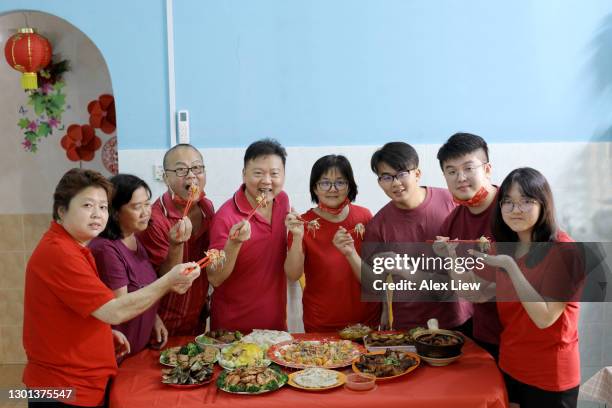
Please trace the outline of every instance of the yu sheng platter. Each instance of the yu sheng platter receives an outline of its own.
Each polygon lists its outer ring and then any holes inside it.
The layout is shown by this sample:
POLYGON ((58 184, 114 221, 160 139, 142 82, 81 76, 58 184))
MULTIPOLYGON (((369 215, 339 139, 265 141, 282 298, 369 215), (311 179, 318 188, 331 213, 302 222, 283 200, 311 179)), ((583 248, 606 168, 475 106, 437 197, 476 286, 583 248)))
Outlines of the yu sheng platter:
POLYGON ((338 368, 351 365, 352 361, 365 351, 363 347, 349 340, 333 340, 326 339, 322 340, 296 340, 284 342, 271 346, 268 350, 268 358, 278 364, 287 367, 299 369, 315 367, 324 368, 338 368))

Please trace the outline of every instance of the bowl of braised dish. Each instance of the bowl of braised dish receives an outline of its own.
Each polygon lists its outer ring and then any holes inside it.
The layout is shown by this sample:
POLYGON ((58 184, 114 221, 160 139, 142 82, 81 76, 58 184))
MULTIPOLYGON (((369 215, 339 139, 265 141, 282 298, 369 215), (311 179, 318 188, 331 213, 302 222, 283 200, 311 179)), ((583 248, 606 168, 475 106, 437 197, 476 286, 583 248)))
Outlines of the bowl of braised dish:
POLYGON ((447 358, 457 356, 461 354, 461 350, 464 344, 464 339, 460 333, 448 330, 439 330, 425 330, 415 333, 413 337, 416 348, 418 354, 422 356, 434 358, 447 358))

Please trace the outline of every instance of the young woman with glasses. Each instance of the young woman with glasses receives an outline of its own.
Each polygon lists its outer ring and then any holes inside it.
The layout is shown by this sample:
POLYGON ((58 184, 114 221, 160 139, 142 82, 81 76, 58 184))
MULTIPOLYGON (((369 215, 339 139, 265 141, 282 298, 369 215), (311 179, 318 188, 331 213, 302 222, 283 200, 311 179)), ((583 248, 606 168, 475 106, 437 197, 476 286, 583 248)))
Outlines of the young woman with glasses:
POLYGON ((502 327, 500 346, 499 365, 504 374, 510 401, 520 404, 521 408, 536 407, 576 407, 580 378, 580 366, 578 340, 578 330, 579 304, 567 289, 575 286, 581 270, 581 256, 575 244, 566 244, 573 241, 566 233, 560 230, 556 221, 553 198, 549 184, 541 173, 531 168, 520 168, 511 172, 505 179, 499 189, 492 226, 495 242, 514 242, 506 250, 497 244, 498 255, 488 255, 472 252, 483 259, 485 263, 496 268, 496 285, 497 307, 502 327))
POLYGON ((343 155, 327 155, 317 160, 313 165, 310 178, 310 190, 312 202, 318 206, 301 215, 292 212, 286 216, 285 223, 290 232, 288 243, 289 248, 285 265, 285 271, 290 281, 297 281, 303 274, 306 282, 303 295, 303 319, 306 332, 329 332, 339 330, 350 324, 362 323, 372 326, 378 325, 380 306, 376 303, 361 303, 360 298, 361 291, 359 282, 354 275, 345 255, 354 252, 360 252, 363 231, 358 225, 365 226, 372 217, 369 209, 352 204, 357 195, 357 187, 349 161, 343 155))

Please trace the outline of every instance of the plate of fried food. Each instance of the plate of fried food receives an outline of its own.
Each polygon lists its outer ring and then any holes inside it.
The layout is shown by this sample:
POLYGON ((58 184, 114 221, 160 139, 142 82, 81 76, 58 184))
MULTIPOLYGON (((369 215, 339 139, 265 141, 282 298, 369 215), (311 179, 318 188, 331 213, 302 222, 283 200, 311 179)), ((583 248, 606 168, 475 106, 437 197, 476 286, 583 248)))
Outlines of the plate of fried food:
POLYGON ((200 335, 195 338, 195 342, 199 345, 203 346, 207 345, 211 345, 216 347, 221 348, 225 347, 235 342, 239 341, 244 337, 240 331, 231 331, 220 329, 206 332, 200 335))
POLYGON ((282 372, 278 367, 245 367, 239 368, 232 371, 223 371, 217 380, 217 387, 221 390, 229 393, 249 395, 254 395, 266 393, 274 391, 285 385, 288 379, 287 375, 282 372))
POLYGON ((362 342, 364 337, 365 336, 372 332, 372 329, 368 326, 359 323, 357 324, 348 326, 341 330, 339 333, 340 338, 347 340, 357 341, 358 342, 362 342))
POLYGON ((220 353, 218 348, 211 346, 200 346, 195 343, 191 342, 182 346, 173 347, 163 350, 160 354, 159 362, 163 365, 171 367, 176 367, 179 359, 186 359, 191 364, 198 361, 204 364, 214 364, 218 359, 220 353))
POLYGON ((346 375, 340 372, 322 368, 308 368, 303 370, 295 372, 289 374, 288 384, 296 388, 308 391, 322 391, 327 390, 341 386, 346 382, 346 375))
POLYGON ((278 364, 288 367, 301 369, 314 367, 327 368, 338 368, 350 365, 355 358, 365 351, 362 346, 348 340, 336 340, 325 339, 321 340, 297 340, 284 342, 271 346, 268 350, 268 357, 278 364))
POLYGON ((364 354, 354 361, 352 365, 353 371, 360 373, 365 373, 374 375, 379 380, 388 380, 402 376, 414 370, 419 366, 421 359, 416 353, 391 350, 387 350, 383 352, 380 351, 364 354))

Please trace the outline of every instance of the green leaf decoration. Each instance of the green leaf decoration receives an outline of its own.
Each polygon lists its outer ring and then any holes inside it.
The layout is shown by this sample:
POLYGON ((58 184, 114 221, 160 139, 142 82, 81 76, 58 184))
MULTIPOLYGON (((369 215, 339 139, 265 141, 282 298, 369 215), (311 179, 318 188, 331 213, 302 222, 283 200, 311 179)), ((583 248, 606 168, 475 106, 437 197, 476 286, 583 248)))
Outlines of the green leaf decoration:
POLYGON ((50 133, 51 135, 52 130, 48 123, 46 122, 41 122, 39 125, 37 133, 39 137, 47 137, 50 133))
POLYGON ((20 129, 26 129, 30 122, 29 119, 25 118, 21 118, 18 123, 18 127, 19 125, 20 129))
POLYGON ((33 144, 37 141, 38 137, 36 133, 32 131, 26 131, 25 134, 25 139, 33 143, 33 144))
MULTIPOLYGON (((66 109, 66 94, 62 91, 65 87, 65 83, 62 79, 62 74, 70 70, 69 62, 66 59, 58 62, 52 62, 46 69, 39 72, 46 86, 41 85, 41 88, 27 91, 28 99, 27 105, 32 106, 36 117, 33 119, 26 117, 21 118, 17 124, 24 133, 25 140, 22 144, 25 150, 34 153, 38 151, 37 143, 43 138, 53 134, 53 130, 49 123, 50 118, 61 122, 62 116, 66 109), (27 128, 32 121, 38 124, 35 132, 27 128), (43 94, 43 88, 49 93, 43 94)), ((60 132, 66 127, 58 122, 58 132, 60 132)))

